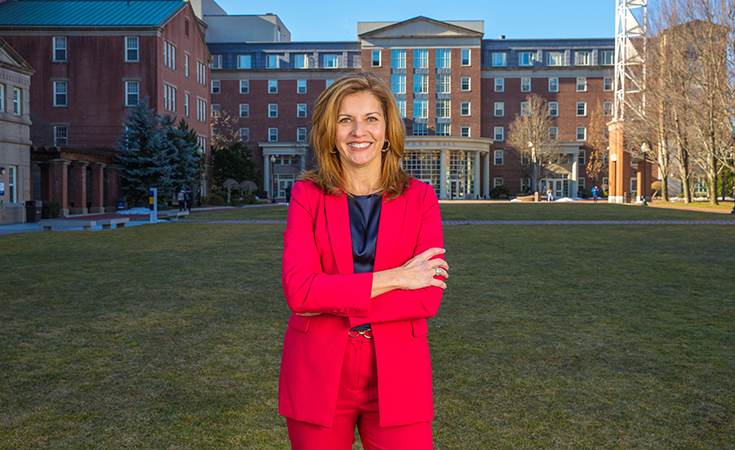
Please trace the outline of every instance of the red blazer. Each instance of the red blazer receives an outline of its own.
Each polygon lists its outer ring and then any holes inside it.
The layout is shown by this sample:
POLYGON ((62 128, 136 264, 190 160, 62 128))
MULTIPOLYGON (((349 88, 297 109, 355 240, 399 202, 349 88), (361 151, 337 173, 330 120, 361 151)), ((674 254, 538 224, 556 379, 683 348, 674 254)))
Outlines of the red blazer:
MULTIPOLYGON (((378 394, 381 426, 398 426, 433 420, 432 382, 426 318, 437 314, 443 292, 442 288, 432 287, 415 290, 394 290, 371 299, 373 273, 354 274, 347 198, 323 194, 310 180, 294 184, 284 239, 284 251, 282 271, 284 294, 292 312, 285 336, 279 387, 279 413, 291 419, 331 427, 337 397, 344 351, 350 327, 371 323, 375 342, 378 374, 378 394), (322 315, 306 317, 295 314, 308 312, 322 315)), ((438 201, 433 188, 414 179, 407 190, 397 199, 388 201, 383 197, 374 268, 376 272, 400 266, 419 253, 434 247, 443 248, 443 236, 438 201)))

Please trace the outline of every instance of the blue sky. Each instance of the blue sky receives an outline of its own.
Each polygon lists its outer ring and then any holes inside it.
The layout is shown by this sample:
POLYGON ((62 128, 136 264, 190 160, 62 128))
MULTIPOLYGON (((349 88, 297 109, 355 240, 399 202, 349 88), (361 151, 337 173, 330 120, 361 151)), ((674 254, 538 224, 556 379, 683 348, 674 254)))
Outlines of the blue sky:
POLYGON ((377 0, 364 2, 285 0, 215 0, 229 14, 258 14, 273 13, 279 16, 291 33, 293 41, 357 41, 356 22, 385 21, 403 21, 420 15, 439 20, 484 20, 485 39, 495 39, 504 34, 509 39, 546 38, 614 38, 615 0, 521 0, 509 1, 487 0, 439 1, 435 0, 415 1, 397 1, 377 0))

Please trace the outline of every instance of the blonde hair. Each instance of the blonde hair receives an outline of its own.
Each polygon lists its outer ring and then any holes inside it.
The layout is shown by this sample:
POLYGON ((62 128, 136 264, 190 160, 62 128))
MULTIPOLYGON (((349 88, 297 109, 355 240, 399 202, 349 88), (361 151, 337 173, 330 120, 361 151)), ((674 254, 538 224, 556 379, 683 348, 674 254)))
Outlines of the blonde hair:
POLYGON ((314 108, 310 138, 317 160, 317 169, 302 174, 301 179, 311 180, 319 189, 330 195, 338 195, 342 192, 351 195, 346 189, 340 157, 335 148, 337 120, 342 101, 349 95, 360 93, 369 93, 375 97, 382 106, 386 124, 386 138, 389 142, 389 146, 381 155, 381 178, 380 182, 382 193, 392 199, 400 196, 410 183, 411 177, 403 171, 401 164, 404 152, 405 134, 404 125, 395 100, 389 88, 384 81, 374 74, 365 72, 346 75, 338 79, 317 98, 314 108))

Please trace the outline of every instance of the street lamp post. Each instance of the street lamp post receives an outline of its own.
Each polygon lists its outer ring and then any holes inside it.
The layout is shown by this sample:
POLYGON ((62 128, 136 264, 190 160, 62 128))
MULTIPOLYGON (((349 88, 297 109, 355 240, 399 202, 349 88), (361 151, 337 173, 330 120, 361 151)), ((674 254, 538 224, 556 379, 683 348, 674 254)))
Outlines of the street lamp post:
POLYGON ((275 179, 274 168, 275 162, 276 160, 275 155, 272 155, 270 159, 271 165, 271 186, 272 190, 271 195, 271 203, 275 203, 276 201, 276 194, 275 183, 276 183, 275 179))
POLYGON ((642 160, 639 164, 640 170, 639 170, 641 178, 641 189, 642 193, 641 198, 641 206, 647 206, 647 201, 646 196, 647 192, 646 185, 646 153, 651 149, 646 141, 641 146, 642 156, 642 160))

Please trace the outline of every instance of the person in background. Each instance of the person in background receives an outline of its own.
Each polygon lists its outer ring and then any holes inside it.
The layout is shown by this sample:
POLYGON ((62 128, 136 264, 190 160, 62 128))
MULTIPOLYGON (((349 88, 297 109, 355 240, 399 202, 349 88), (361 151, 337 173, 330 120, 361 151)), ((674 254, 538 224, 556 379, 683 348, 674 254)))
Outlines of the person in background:
POLYGON ((549 202, 553 202, 554 200, 553 192, 550 186, 547 189, 547 201, 549 202))
POLYGON ((279 386, 279 413, 286 417, 292 450, 351 450, 357 426, 365 450, 427 450, 433 448, 431 422, 434 416, 427 318, 434 316, 439 309, 449 268, 444 259, 443 236, 439 205, 433 188, 405 174, 401 166, 404 149, 404 125, 389 87, 373 73, 355 73, 336 80, 315 102, 311 142, 317 158, 317 169, 304 174, 293 187, 284 240, 282 275, 285 298, 292 313, 285 334, 279 386))
POLYGON ((181 189, 177 196, 177 200, 179 205, 179 211, 182 211, 186 209, 185 198, 185 193, 183 189, 181 189))
POLYGON ((600 192, 600 190, 598 186, 594 186, 591 191, 591 194, 592 192, 594 202, 596 203, 600 192))

